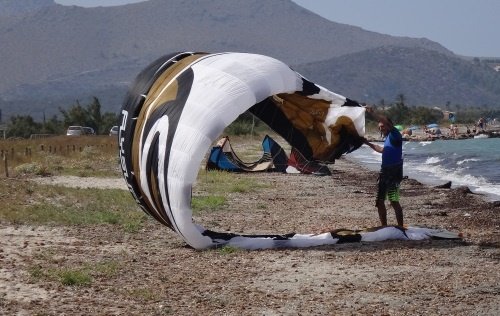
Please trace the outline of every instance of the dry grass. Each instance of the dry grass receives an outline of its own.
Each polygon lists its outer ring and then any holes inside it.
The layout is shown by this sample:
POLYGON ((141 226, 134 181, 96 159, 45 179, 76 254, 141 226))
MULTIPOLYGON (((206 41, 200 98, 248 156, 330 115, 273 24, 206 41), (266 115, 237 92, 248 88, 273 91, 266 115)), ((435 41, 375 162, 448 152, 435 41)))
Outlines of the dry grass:
POLYGON ((106 136, 86 136, 78 137, 58 136, 56 137, 28 140, 0 140, 0 157, 2 160, 0 166, 0 177, 15 176, 26 174, 41 175, 41 176, 52 175, 102 176, 111 176, 119 174, 118 165, 118 151, 117 138, 106 136))

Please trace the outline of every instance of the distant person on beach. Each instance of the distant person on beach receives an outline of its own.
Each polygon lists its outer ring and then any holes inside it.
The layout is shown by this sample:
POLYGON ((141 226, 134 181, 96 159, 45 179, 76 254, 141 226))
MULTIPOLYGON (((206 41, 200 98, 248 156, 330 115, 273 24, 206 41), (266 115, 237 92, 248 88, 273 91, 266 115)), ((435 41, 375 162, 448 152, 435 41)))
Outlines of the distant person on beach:
POLYGON ((482 116, 479 120, 477 126, 478 124, 478 127, 482 130, 480 131, 484 131, 486 123, 485 125, 485 120, 482 116))
POLYGON ((376 200, 376 206, 378 210, 379 218, 382 226, 387 226, 387 210, 385 204, 386 197, 389 201, 395 212, 397 222, 399 226, 403 226, 403 211, 399 202, 400 194, 400 186, 403 176, 402 141, 402 136, 390 119, 374 112, 373 108, 366 106, 366 112, 374 117, 378 122, 379 131, 385 136, 384 147, 370 143, 366 138, 363 142, 377 152, 382 153, 382 161, 381 168, 378 179, 378 188, 376 200))
POLYGON ((456 138, 458 135, 458 126, 456 125, 451 124, 449 128, 449 136, 452 137, 456 138))

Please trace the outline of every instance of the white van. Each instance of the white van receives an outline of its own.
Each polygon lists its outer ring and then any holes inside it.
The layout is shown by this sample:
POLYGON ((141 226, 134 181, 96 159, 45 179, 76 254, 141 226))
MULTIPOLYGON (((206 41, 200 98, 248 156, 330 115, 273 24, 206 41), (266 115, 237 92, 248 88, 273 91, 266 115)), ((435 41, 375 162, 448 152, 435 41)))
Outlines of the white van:
POLYGON ((69 126, 67 130, 66 136, 80 136, 84 134, 83 127, 81 126, 69 126))
POLYGON ((119 130, 119 126, 114 126, 110 129, 109 136, 119 135, 118 134, 119 130))

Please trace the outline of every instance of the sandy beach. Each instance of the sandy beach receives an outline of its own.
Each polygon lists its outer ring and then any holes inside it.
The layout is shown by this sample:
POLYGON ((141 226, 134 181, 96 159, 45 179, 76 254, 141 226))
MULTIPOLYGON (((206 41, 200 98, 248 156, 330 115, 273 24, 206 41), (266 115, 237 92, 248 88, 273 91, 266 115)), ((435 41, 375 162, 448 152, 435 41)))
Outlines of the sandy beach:
MULTIPOLYGON (((125 233, 114 225, 63 226, 29 226, 0 222, 0 314, 7 315, 498 315, 500 311, 500 204, 484 201, 481 196, 468 193, 465 188, 441 189, 426 186, 407 178, 402 185, 402 203, 406 224, 441 228, 463 233, 463 241, 435 240, 358 243, 302 249, 251 251, 217 249, 202 251, 191 250, 174 232, 150 219, 138 233, 125 233), (46 270, 70 265, 96 267, 97 262, 114 262, 114 273, 94 271, 92 284, 85 286, 67 286, 55 281, 38 280, 31 277, 34 267, 46 270)), ((251 177, 258 183, 268 184, 267 188, 256 193, 227 193, 228 204, 219 210, 201 213, 193 217, 195 221, 212 230, 242 233, 308 233, 340 228, 359 229, 379 225, 374 202, 377 175, 341 158, 331 168, 333 176, 323 177, 269 173, 234 175, 238 177, 251 177)), ((103 189, 122 185, 115 179, 93 179, 93 183, 103 189)), ((395 223, 394 213, 389 209, 389 223, 395 223)))

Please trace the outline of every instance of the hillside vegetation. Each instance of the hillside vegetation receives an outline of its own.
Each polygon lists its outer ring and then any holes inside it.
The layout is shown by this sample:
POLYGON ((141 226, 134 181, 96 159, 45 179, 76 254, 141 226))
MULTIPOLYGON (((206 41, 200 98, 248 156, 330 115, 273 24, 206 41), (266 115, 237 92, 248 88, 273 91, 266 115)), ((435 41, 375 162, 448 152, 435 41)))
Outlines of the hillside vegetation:
POLYGON ((409 105, 443 106, 448 103, 464 106, 479 106, 500 107, 500 74, 487 65, 480 62, 473 63, 457 57, 448 56, 435 51, 419 48, 394 47, 390 46, 376 48, 331 59, 324 61, 298 65, 294 69, 313 81, 320 83, 331 90, 358 100, 373 103, 383 100, 390 102, 394 101, 399 94, 404 94, 409 105))
POLYGON ((2 47, 1 70, 9 75, 0 77, 0 106, 5 117, 17 114, 30 114, 41 120, 43 110, 48 116, 58 113, 58 107, 68 107, 77 100, 88 102, 93 95, 99 98, 105 111, 118 112, 128 86, 146 65, 160 56, 175 51, 239 51, 269 55, 295 67, 305 64, 324 61, 324 67, 306 75, 320 78, 317 83, 362 101, 371 101, 374 97, 391 100, 401 93, 406 94, 413 103, 413 91, 405 90, 406 86, 393 84, 393 81, 418 81, 422 86, 414 86, 415 94, 426 95, 426 100, 415 99, 416 104, 438 104, 444 99, 453 103, 491 104, 492 95, 486 86, 493 86, 497 82, 469 82, 468 77, 478 77, 476 68, 465 69, 473 62, 469 59, 459 59, 441 45, 426 39, 390 36, 364 30, 358 27, 329 21, 301 7, 289 0, 272 1, 258 0, 171 1, 153 0, 123 6, 87 8, 59 5, 49 1, 37 2, 29 0, 18 0, 14 6, 11 1, 0 2, 0 40, 2 47), (456 91, 445 86, 433 92, 434 82, 420 78, 447 77, 434 65, 448 59, 467 71, 466 78, 459 77, 455 84, 470 92, 465 103, 462 94, 456 95, 450 93, 444 97, 442 91, 456 91), (401 69, 405 59, 422 53, 429 50, 426 57, 430 67, 416 67, 414 72, 399 78, 399 72, 392 72, 387 80, 378 80, 390 62, 395 69, 401 69), (337 72, 344 78, 343 82, 351 88, 347 90, 337 82, 323 81, 322 77, 337 72), (397 59, 381 47, 401 47, 409 50, 397 59), (372 49, 382 49, 377 60, 368 58, 372 49), (363 81, 362 89, 354 83, 363 81), (367 68, 373 76, 366 76, 367 68), (29 10, 19 11, 21 7, 29 10))

